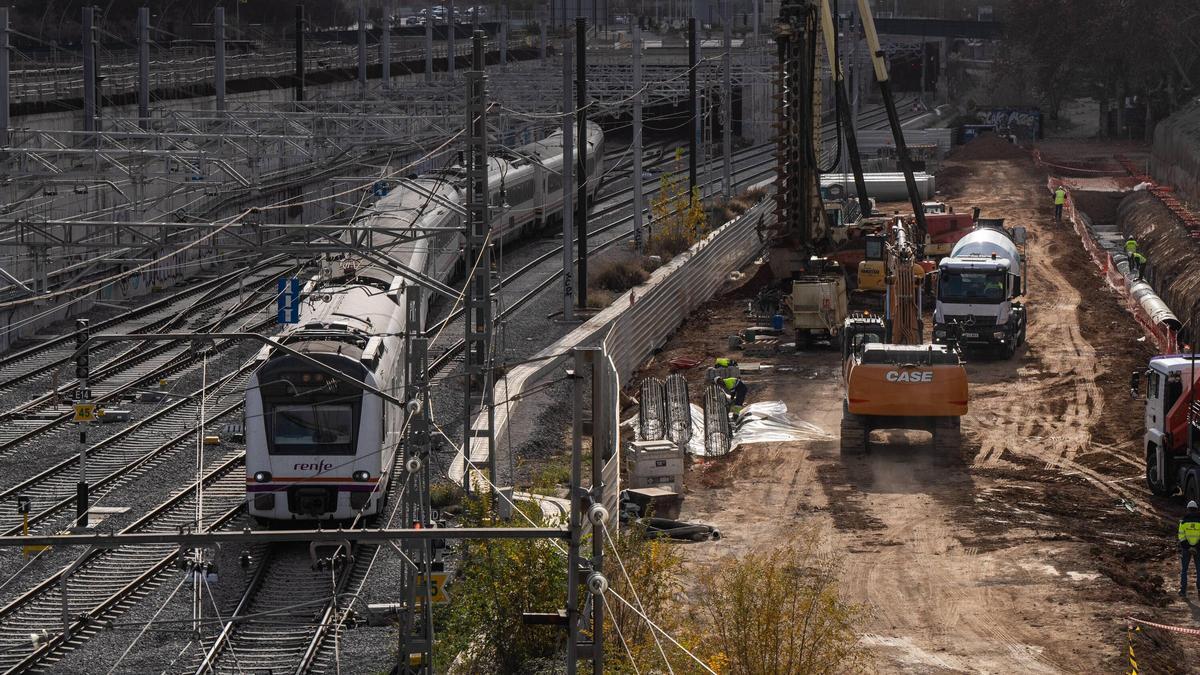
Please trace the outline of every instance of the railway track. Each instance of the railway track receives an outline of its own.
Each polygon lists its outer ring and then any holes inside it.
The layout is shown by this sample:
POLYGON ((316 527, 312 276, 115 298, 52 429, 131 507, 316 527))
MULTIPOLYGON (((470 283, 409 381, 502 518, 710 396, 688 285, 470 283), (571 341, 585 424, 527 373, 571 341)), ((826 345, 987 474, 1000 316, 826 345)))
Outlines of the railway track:
MULTIPOLYGON (((148 473, 171 456, 194 448, 201 395, 205 396, 206 413, 205 428, 212 429, 230 420, 241 411, 245 384, 253 369, 247 365, 214 381, 205 389, 192 392, 164 406, 144 419, 89 447, 86 452, 87 460, 86 468, 94 505, 110 493, 148 473)), ((31 532, 46 531, 74 518, 75 486, 79 478, 79 458, 77 454, 0 492, 0 502, 13 501, 20 495, 30 501, 28 522, 31 532)), ((0 536, 12 536, 21 533, 23 522, 15 509, 0 509, 0 536)))
MULTIPOLYGON (((319 671, 332 665, 337 653, 328 646, 344 627, 339 617, 366 581, 380 547, 358 547, 352 560, 339 570, 313 570, 307 548, 293 546, 268 548, 255 555, 256 566, 233 615, 194 657, 195 672, 319 671)), ((50 669, 67 650, 78 647, 99 629, 102 623, 157 587, 177 556, 177 548, 139 547, 87 552, 76 569, 65 568, 0 609, 0 672, 50 669), (67 620, 64 625, 59 582, 66 576, 69 590, 67 620), (31 642, 30 633, 45 635, 38 643, 31 642)), ((108 488, 152 464, 155 458, 193 440, 196 429, 187 426, 195 411, 197 392, 89 449, 89 464, 109 473, 99 479, 108 488), (167 441, 151 447, 148 443, 152 431, 173 433, 167 441), (138 459, 131 463, 124 458, 136 454, 138 459), (169 418, 180 420, 167 428, 169 418)), ((243 454, 239 449, 221 452, 219 464, 204 477, 204 529, 225 527, 242 512, 244 500, 243 454)), ((74 500, 51 498, 74 478, 78 460, 72 458, 0 494, 0 502, 24 490, 35 497, 34 527, 45 527, 74 500)), ((195 521, 196 485, 192 484, 124 531, 175 530, 195 521)), ((240 403, 223 404, 239 396, 249 371, 240 370, 212 384, 208 390, 218 409, 208 421, 212 425, 240 410, 240 403)), ((739 183, 755 182, 773 171, 773 162, 747 162, 736 168, 739 183)), ((546 253, 504 280, 504 286, 558 255, 561 251, 546 253)), ((554 282, 553 276, 505 310, 512 313, 554 282)), ((620 217, 588 236, 611 232, 630 222, 630 217, 620 217)), ((620 232, 592 248, 597 252, 630 235, 620 232)), ((615 217, 626 203, 622 202, 591 218, 615 217)), ((435 360, 430 369, 445 370, 452 357, 435 360)), ((0 515, 0 527, 11 533, 15 522, 0 515)), ((740 157, 762 152, 760 147, 746 150, 740 157)), ((59 339, 74 346, 72 335, 59 339)), ((0 359, 0 378, 6 362, 0 359)))
MULTIPOLYGON (((192 312, 201 311, 226 300, 236 292, 236 282, 241 278, 257 276, 266 271, 279 267, 277 259, 271 259, 254 266, 190 284, 188 288, 176 292, 166 297, 151 301, 113 317, 91 323, 91 333, 119 331, 128 333, 158 330, 192 312)), ((76 331, 68 333, 0 357, 0 401, 12 398, 11 392, 23 384, 35 379, 41 381, 43 377, 69 362, 75 349, 76 331)), ((99 359, 118 350, 113 346, 102 346, 92 350, 92 358, 99 359)))
MULTIPOLYGON (((103 628, 103 622, 126 609, 161 583, 162 573, 171 568, 178 556, 178 547, 165 546, 139 546, 87 551, 77 561, 62 569, 0 609, 0 672, 9 673, 51 670, 66 651, 77 648, 103 628), (64 576, 66 580, 67 596, 65 602, 62 593, 64 576)), ((244 509, 244 453, 227 451, 205 475, 199 486, 195 481, 121 532, 173 532, 190 527, 202 532, 226 528, 244 509), (197 503, 202 492, 202 522, 197 523, 197 503)))
MULTIPOLYGON (((94 370, 88 385, 92 392, 91 401, 97 403, 112 402, 137 391, 141 384, 179 373, 199 363, 199 355, 189 346, 174 341, 155 344, 136 344, 123 350, 120 354, 94 370)), ((8 452, 33 439, 62 428, 73 416, 73 407, 66 403, 73 395, 73 385, 62 385, 0 416, 0 454, 8 452)), ((215 305, 206 310, 219 314, 218 318, 202 317, 185 327, 198 332, 216 331, 259 313, 266 303, 252 291, 248 298, 226 308, 215 305)), ((261 332, 273 324, 274 317, 255 322, 248 330, 261 332)), ((221 341, 215 345, 214 354, 235 346, 234 341, 221 341)), ((270 282, 264 281, 259 284, 263 289, 273 284, 274 275, 270 282)), ((176 324, 168 324, 158 331, 169 330, 176 324)))

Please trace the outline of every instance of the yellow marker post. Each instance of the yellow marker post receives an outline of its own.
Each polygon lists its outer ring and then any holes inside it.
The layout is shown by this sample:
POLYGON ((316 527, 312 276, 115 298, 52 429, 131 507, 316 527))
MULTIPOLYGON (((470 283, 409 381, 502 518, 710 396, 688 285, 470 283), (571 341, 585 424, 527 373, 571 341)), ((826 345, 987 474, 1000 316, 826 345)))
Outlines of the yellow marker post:
MULTIPOLYGON (((17 496, 17 504, 18 512, 23 516, 22 535, 29 536, 29 521, 30 501, 28 497, 22 496, 17 496)), ((50 547, 42 545, 27 545, 23 547, 23 556, 27 558, 32 554, 40 553, 50 547)))
MULTIPOLYGON (((434 604, 446 604, 451 600, 445 588, 446 583, 448 579, 448 573, 442 572, 436 572, 431 574, 431 592, 432 596, 431 601, 434 604)), ((416 580, 416 585, 418 592, 416 599, 417 604, 422 604, 424 599, 420 589, 424 589, 425 581, 423 575, 417 575, 416 580)))

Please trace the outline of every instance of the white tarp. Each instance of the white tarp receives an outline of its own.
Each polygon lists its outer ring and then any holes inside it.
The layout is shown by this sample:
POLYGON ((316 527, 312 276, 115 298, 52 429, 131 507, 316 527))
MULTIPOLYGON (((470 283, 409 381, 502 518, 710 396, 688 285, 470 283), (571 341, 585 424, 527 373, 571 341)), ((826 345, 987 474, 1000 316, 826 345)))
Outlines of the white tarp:
MULTIPOLYGON (((730 451, 741 445, 751 443, 832 440, 833 436, 819 427, 788 412, 786 404, 781 401, 765 401, 746 405, 737 416, 730 451)), ((704 413, 700 405, 690 403, 692 432, 686 451, 696 457, 708 456, 704 438, 704 413)), ((639 429, 638 418, 634 416, 624 421, 621 425, 630 429, 632 438, 638 440, 639 429)))

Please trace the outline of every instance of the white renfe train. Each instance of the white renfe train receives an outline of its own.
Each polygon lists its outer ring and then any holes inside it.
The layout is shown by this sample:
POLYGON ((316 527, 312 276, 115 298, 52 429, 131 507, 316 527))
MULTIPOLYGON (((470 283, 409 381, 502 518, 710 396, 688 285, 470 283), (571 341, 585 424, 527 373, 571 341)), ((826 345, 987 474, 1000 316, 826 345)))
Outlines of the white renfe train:
MULTIPOLYGON (((342 521, 381 514, 390 470, 402 436, 404 411, 359 387, 336 379, 289 353, 273 353, 268 346, 258 356, 259 365, 246 386, 245 417, 247 504, 250 515, 260 522, 331 520, 342 521)), ((349 377, 401 398, 404 391, 403 334, 410 281, 380 267, 369 265, 351 270, 314 290, 302 304, 299 324, 280 337, 289 347, 349 377)), ((488 158, 494 239, 513 238, 561 218, 563 151, 561 134, 488 158)), ((400 181, 360 222, 375 227, 406 229, 417 227, 463 228, 463 218, 446 203, 464 205, 466 184, 462 167, 456 167, 400 181)), ((392 247, 384 252, 413 269, 446 282, 460 265, 462 234, 450 231, 392 247)), ((604 135, 598 124, 589 124, 587 168, 589 196, 597 189, 603 169, 604 135)), ((429 292, 424 292, 419 321, 423 328, 429 292)))

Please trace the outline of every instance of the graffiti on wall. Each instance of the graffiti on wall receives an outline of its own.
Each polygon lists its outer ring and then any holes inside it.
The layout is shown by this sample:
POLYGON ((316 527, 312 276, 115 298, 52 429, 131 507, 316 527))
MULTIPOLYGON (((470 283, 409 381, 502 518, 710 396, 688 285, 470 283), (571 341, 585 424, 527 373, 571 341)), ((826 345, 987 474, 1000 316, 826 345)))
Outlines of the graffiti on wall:
POLYGON ((1015 135, 1019 140, 1034 140, 1041 137, 1042 112, 1036 108, 991 108, 978 110, 975 115, 981 124, 994 125, 999 133, 1015 135))

